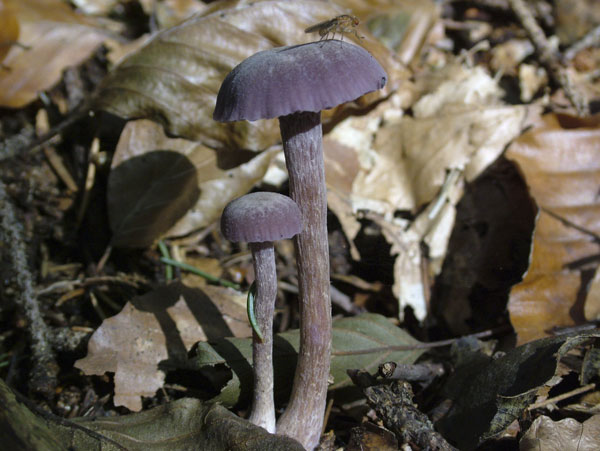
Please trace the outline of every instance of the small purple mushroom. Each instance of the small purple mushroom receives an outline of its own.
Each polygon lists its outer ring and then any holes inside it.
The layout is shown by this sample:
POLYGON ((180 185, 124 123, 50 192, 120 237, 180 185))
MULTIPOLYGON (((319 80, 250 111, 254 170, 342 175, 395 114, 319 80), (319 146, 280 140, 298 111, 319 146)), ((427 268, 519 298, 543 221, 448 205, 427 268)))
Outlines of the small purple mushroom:
POLYGON ((331 335, 331 319, 326 192, 320 111, 356 99, 366 93, 381 89, 387 81, 386 73, 373 56, 361 47, 337 40, 326 40, 306 44, 277 48, 257 53, 246 59, 232 70, 225 79, 219 91, 213 118, 218 121, 254 120, 278 117, 290 183, 290 196, 299 205, 304 222, 304 230, 295 239, 296 254, 299 278, 300 344, 299 354, 290 403, 278 422, 276 431, 298 440, 309 450, 317 446, 323 425, 330 361, 331 335))
POLYGON ((224 237, 233 242, 248 242, 252 253, 256 287, 255 315, 262 339, 254 332, 253 337, 253 363, 254 383, 253 402, 249 420, 253 423, 274 434, 276 428, 273 389, 274 380, 272 351, 273 341, 272 333, 274 308, 277 291, 277 281, 273 241, 292 238, 302 230, 302 220, 300 211, 295 202, 288 197, 277 193, 258 192, 243 196, 230 202, 224 209, 221 219, 221 229, 224 237))

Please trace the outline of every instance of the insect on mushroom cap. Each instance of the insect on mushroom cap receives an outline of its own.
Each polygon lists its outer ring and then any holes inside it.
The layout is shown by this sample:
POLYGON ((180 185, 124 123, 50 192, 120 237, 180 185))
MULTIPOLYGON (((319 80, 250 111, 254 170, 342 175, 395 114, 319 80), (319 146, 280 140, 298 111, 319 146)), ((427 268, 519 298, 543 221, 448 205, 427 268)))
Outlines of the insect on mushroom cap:
POLYGON ((223 82, 219 91, 213 117, 216 121, 225 122, 244 120, 251 121, 279 117, 302 111, 318 112, 358 98, 364 94, 380 89, 386 84, 387 76, 384 70, 371 54, 361 47, 349 43, 336 40, 327 40, 300 45, 281 47, 259 52, 244 60, 229 73, 223 82))
POLYGON ((266 192, 258 192, 245 195, 230 202, 225 208, 221 217, 221 230, 225 238, 234 242, 245 242, 254 243, 291 238, 302 231, 302 216, 296 203, 288 197, 278 193, 266 192))

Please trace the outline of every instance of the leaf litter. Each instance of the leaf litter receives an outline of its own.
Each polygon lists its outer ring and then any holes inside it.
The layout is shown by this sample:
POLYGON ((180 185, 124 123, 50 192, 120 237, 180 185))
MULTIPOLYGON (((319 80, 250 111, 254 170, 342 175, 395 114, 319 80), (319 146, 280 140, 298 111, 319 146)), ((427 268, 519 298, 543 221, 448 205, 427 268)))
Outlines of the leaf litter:
MULTIPOLYGON (((136 298, 107 286, 88 293, 85 284, 65 297, 52 321, 60 321, 79 299, 83 302, 95 292, 118 314, 105 319, 89 342, 89 355, 76 364, 90 374, 115 373, 114 403, 135 410, 165 401, 176 392, 164 384, 166 374, 189 368, 188 354, 194 345, 198 356, 191 360, 215 386, 210 396, 239 410, 250 391, 249 340, 243 338, 247 333, 243 294, 217 286, 174 283, 165 286, 151 247, 161 237, 182 237, 169 243, 175 259, 194 261, 194 256, 219 256, 229 278, 238 273, 244 287, 251 280, 245 248, 229 247, 213 229, 223 204, 260 184, 269 164, 277 164, 278 125, 273 121, 215 126, 209 118, 220 80, 239 61, 262 48, 302 42, 305 27, 348 12, 360 16, 364 44, 386 68, 391 80, 386 90, 324 114, 329 206, 339 224, 331 233, 348 240, 346 254, 338 237, 332 250, 348 261, 335 264, 334 287, 360 310, 384 312, 396 322, 372 313, 335 320, 333 368, 334 426, 338 407, 358 424, 368 416, 345 399, 357 395, 345 372, 352 367, 367 369, 378 384, 377 366, 387 360, 411 363, 420 358, 443 360, 452 374, 435 388, 414 384, 418 406, 426 412, 441 393, 455 403, 436 424, 446 439, 466 450, 505 434, 525 447, 558 440, 553 430, 568 424, 560 439, 581 434, 572 446, 594 446, 594 405, 587 404, 597 392, 597 332, 573 332, 567 336, 537 339, 553 333, 553 327, 578 324, 598 318, 598 273, 593 191, 597 120, 550 114, 539 118, 540 107, 564 108, 564 97, 539 98, 549 88, 534 54, 501 61, 499 52, 481 45, 458 58, 446 48, 455 23, 447 15, 466 21, 463 39, 497 38, 490 33, 507 33, 504 23, 495 30, 493 16, 480 15, 478 27, 467 16, 488 11, 484 7, 439 10, 430 2, 416 2, 404 11, 380 2, 329 3, 264 1, 260 2, 215 2, 201 7, 199 15, 152 35, 149 41, 134 49, 100 84, 93 105, 128 119, 149 118, 163 125, 164 131, 149 121, 130 121, 116 145, 108 182, 108 216, 115 246, 147 248, 144 254, 122 253, 110 260, 105 270, 144 272, 160 283, 136 298), (519 169, 499 184, 499 193, 519 176, 540 211, 532 234, 525 226, 512 227, 519 237, 501 235, 506 215, 465 218, 463 201, 484 177, 493 182, 500 168, 513 164, 499 156, 515 138, 506 155, 519 169), (397 321, 428 341, 443 333, 469 333, 484 324, 514 327, 521 346, 514 349, 505 340, 497 344, 508 352, 493 353, 495 342, 479 343, 471 337, 454 343, 452 352, 426 353, 421 344, 396 325, 397 321), (502 311, 501 295, 488 296, 488 324, 478 316, 475 300, 484 298, 495 282, 516 283, 502 272, 503 259, 494 254, 504 244, 505 254, 523 261, 520 248, 533 240, 530 267, 510 293, 510 317, 489 313, 502 311), (591 419, 552 424, 542 418, 531 426, 522 417, 552 407, 562 415, 570 413, 554 395, 580 385, 592 391, 587 398, 573 393, 571 406, 591 419), (444 315, 432 308, 431 290, 451 272, 470 283, 447 298, 444 315), (388 245, 377 251, 391 254, 391 264, 378 274, 364 270, 366 251, 373 234, 383 238, 388 245), (479 237, 465 254, 448 255, 452 239, 462 227, 479 237), (487 250, 486 261, 474 257, 489 230, 492 237, 506 239, 487 250), (534 99, 533 106, 511 105, 506 100, 519 97, 502 78, 522 85, 521 100, 534 99), (472 278, 447 265, 463 258, 465 267, 479 265, 484 268, 472 278), (483 68, 497 53, 493 66, 506 73, 492 76, 483 68), (524 86, 525 68, 538 77, 524 86), (115 305, 108 297, 120 295, 123 302, 115 305), (403 37, 393 36, 394 26, 403 30, 403 37), (535 309, 515 301, 535 301, 535 309), (397 56, 377 39, 398 50, 397 56), (556 278, 561 285, 545 283, 556 278)), ((149 448, 164 440, 195 446, 201 441, 207 449, 222 449, 254 435, 256 447, 268 441, 227 411, 187 398, 135 414, 108 420, 77 421, 88 441, 78 441, 77 428, 39 426, 75 449, 90 449, 90 438, 115 447, 149 448), (178 418, 201 418, 203 426, 178 418), (231 442, 210 442, 218 436, 231 442)), ((298 341, 291 301, 295 283, 289 246, 278 248, 284 302, 280 312, 278 391, 285 401, 298 341)), ((170 2, 153 11, 144 1, 140 6, 160 24, 168 26, 187 15, 189 4, 170 2)), ((25 49, 13 43, 18 31, 11 24, 1 37, 11 43, 3 64, 25 49)), ((572 78, 592 99, 596 94, 593 78, 581 71, 572 78)), ((593 54, 582 51, 574 68, 592 67, 593 54)), ((343 427, 333 427, 338 446, 347 442, 343 427)), ((57 258, 54 246, 43 246, 36 254, 57 258)), ((2 383, 0 393, 10 402, 12 392, 2 383)), ((25 415, 32 412, 11 402, 10 408, 25 415)), ((95 21, 70 15, 96 30, 95 21)), ((48 89, 59 79, 54 76, 40 89, 48 89)), ((60 103, 60 88, 49 98, 60 103)), ((97 220, 101 209, 87 213, 97 220)), ((94 9, 93 0, 79 4, 94 9)), ((70 388, 61 386, 63 400, 70 388)), ((73 278, 86 277, 75 269, 73 278)), ((94 309, 103 318, 102 305, 94 309)))

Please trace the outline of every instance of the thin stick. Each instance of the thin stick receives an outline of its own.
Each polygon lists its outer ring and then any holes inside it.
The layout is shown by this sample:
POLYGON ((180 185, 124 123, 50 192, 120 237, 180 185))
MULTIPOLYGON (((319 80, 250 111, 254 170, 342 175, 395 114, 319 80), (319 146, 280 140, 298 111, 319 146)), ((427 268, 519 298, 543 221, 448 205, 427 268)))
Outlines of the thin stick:
POLYGON ((6 243, 15 273, 15 279, 19 289, 20 296, 17 296, 16 301, 22 309, 28 320, 28 331, 30 335, 33 366, 31 378, 31 385, 32 389, 48 396, 53 395, 59 368, 55 360, 54 351, 49 341, 49 330, 41 314, 34 288, 33 277, 28 266, 25 239, 22 225, 18 222, 14 207, 6 192, 4 185, 0 179, 0 214, 2 218, 0 233, 2 240, 6 243))
POLYGON ((528 34, 538 53, 540 62, 546 69, 550 77, 559 85, 563 88, 565 94, 577 111, 579 115, 585 116, 590 114, 588 104, 582 96, 575 88, 565 68, 560 65, 558 56, 553 49, 540 26, 537 23, 529 7, 525 4, 524 0, 508 0, 512 9, 519 19, 523 27, 528 34))
POLYGON ((567 49, 564 53, 563 58, 565 61, 569 61, 574 58, 576 54, 585 49, 596 46, 600 46, 600 24, 587 33, 583 38, 576 42, 567 49))
POLYGON ((593 383, 589 384, 562 394, 530 405, 527 409, 529 411, 548 406, 548 405, 553 404, 572 397, 586 392, 595 389, 596 385, 593 383))

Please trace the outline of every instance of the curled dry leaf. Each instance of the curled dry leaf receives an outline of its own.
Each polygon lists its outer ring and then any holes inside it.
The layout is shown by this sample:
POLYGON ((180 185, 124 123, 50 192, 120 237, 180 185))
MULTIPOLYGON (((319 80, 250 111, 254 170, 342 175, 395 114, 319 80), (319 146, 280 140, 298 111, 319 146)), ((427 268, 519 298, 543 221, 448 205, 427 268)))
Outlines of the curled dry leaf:
MULTIPOLYGON (((115 389, 114 402, 117 406, 121 405, 138 412, 142 407, 141 396, 152 396, 164 383, 165 374, 158 366, 166 361, 172 363, 185 361, 189 350, 195 342, 227 336, 248 336, 250 331, 247 321, 244 294, 226 288, 206 285, 201 288, 194 288, 188 284, 178 283, 164 286, 128 302, 120 313, 105 320, 89 339, 87 356, 74 364, 87 375, 101 375, 107 372, 114 372, 115 389)), ((198 279, 189 277, 188 281, 198 279)))
POLYGON ((275 156, 275 149, 258 154, 247 152, 217 152, 196 142, 166 137, 161 126, 148 120, 128 122, 122 133, 113 160, 108 186, 108 212, 115 246, 136 247, 148 246, 162 235, 177 236, 186 234, 198 228, 209 225, 219 217, 224 206, 231 200, 247 192, 264 176, 270 161, 275 156))
POLYGON ((349 240, 353 240, 360 227, 354 215, 358 210, 373 212, 368 218, 378 221, 385 237, 392 246, 391 255, 397 255, 394 268, 394 293, 399 299, 401 315, 405 307, 410 306, 420 320, 427 314, 427 297, 429 279, 440 271, 455 218, 455 205, 461 198, 464 180, 471 181, 499 156, 510 141, 519 135, 524 126, 526 111, 525 107, 505 106, 500 104, 501 91, 496 82, 480 68, 469 68, 455 64, 419 82, 422 98, 412 106, 415 117, 393 117, 387 110, 390 105, 383 104, 365 116, 349 118, 338 125, 329 135, 324 144, 329 173, 334 174, 336 147, 344 146, 360 166, 349 181, 336 176, 337 189, 329 198, 336 197, 330 206, 339 218, 349 240), (427 205, 412 222, 393 217, 397 210, 415 212, 427 205), (422 241, 429 245, 428 260, 423 259, 422 241), (380 127, 380 117, 392 116, 380 127), (428 266, 424 269, 424 260, 428 266))
POLYGON ((599 265, 597 260, 600 231, 600 199, 598 195, 598 181, 600 177, 600 116, 584 119, 562 115, 550 114, 543 117, 543 121, 512 144, 507 151, 507 157, 517 163, 529 187, 531 195, 540 209, 535 228, 529 267, 522 282, 514 286, 511 291, 508 306, 511 322, 518 334, 518 341, 522 343, 544 336, 555 326, 570 326, 585 321, 584 307, 588 289, 587 285, 599 265))
MULTIPOLYGON (((342 8, 330 3, 301 0, 297 1, 219 2, 200 16, 196 16, 177 26, 159 33, 142 48, 127 58, 104 80, 95 99, 95 106, 125 118, 149 118, 160 122, 171 135, 181 136, 198 141, 213 148, 262 150, 276 143, 280 139, 277 121, 238 122, 229 124, 217 124, 211 119, 218 90, 227 73, 242 60, 259 51, 278 46, 308 42, 313 38, 303 32, 307 26, 343 13, 342 8)), ((367 101, 373 101, 386 95, 397 86, 404 73, 389 51, 372 38, 368 38, 365 45, 384 67, 390 78, 389 87, 367 96, 367 101)))
MULTIPOLYGON (((4 9, 0 10, 0 18, 8 11, 18 22, 18 41, 13 43, 3 62, 4 68, 0 69, 0 105, 12 108, 20 108, 35 99, 39 92, 49 88, 59 81, 63 70, 69 66, 76 65, 88 57, 106 38, 106 34, 88 19, 72 11, 65 2, 58 0, 3 0, 4 9)), ((0 20, 0 33, 6 33, 2 26, 6 18, 0 20)), ((14 28, 14 19, 9 22, 14 28)))

